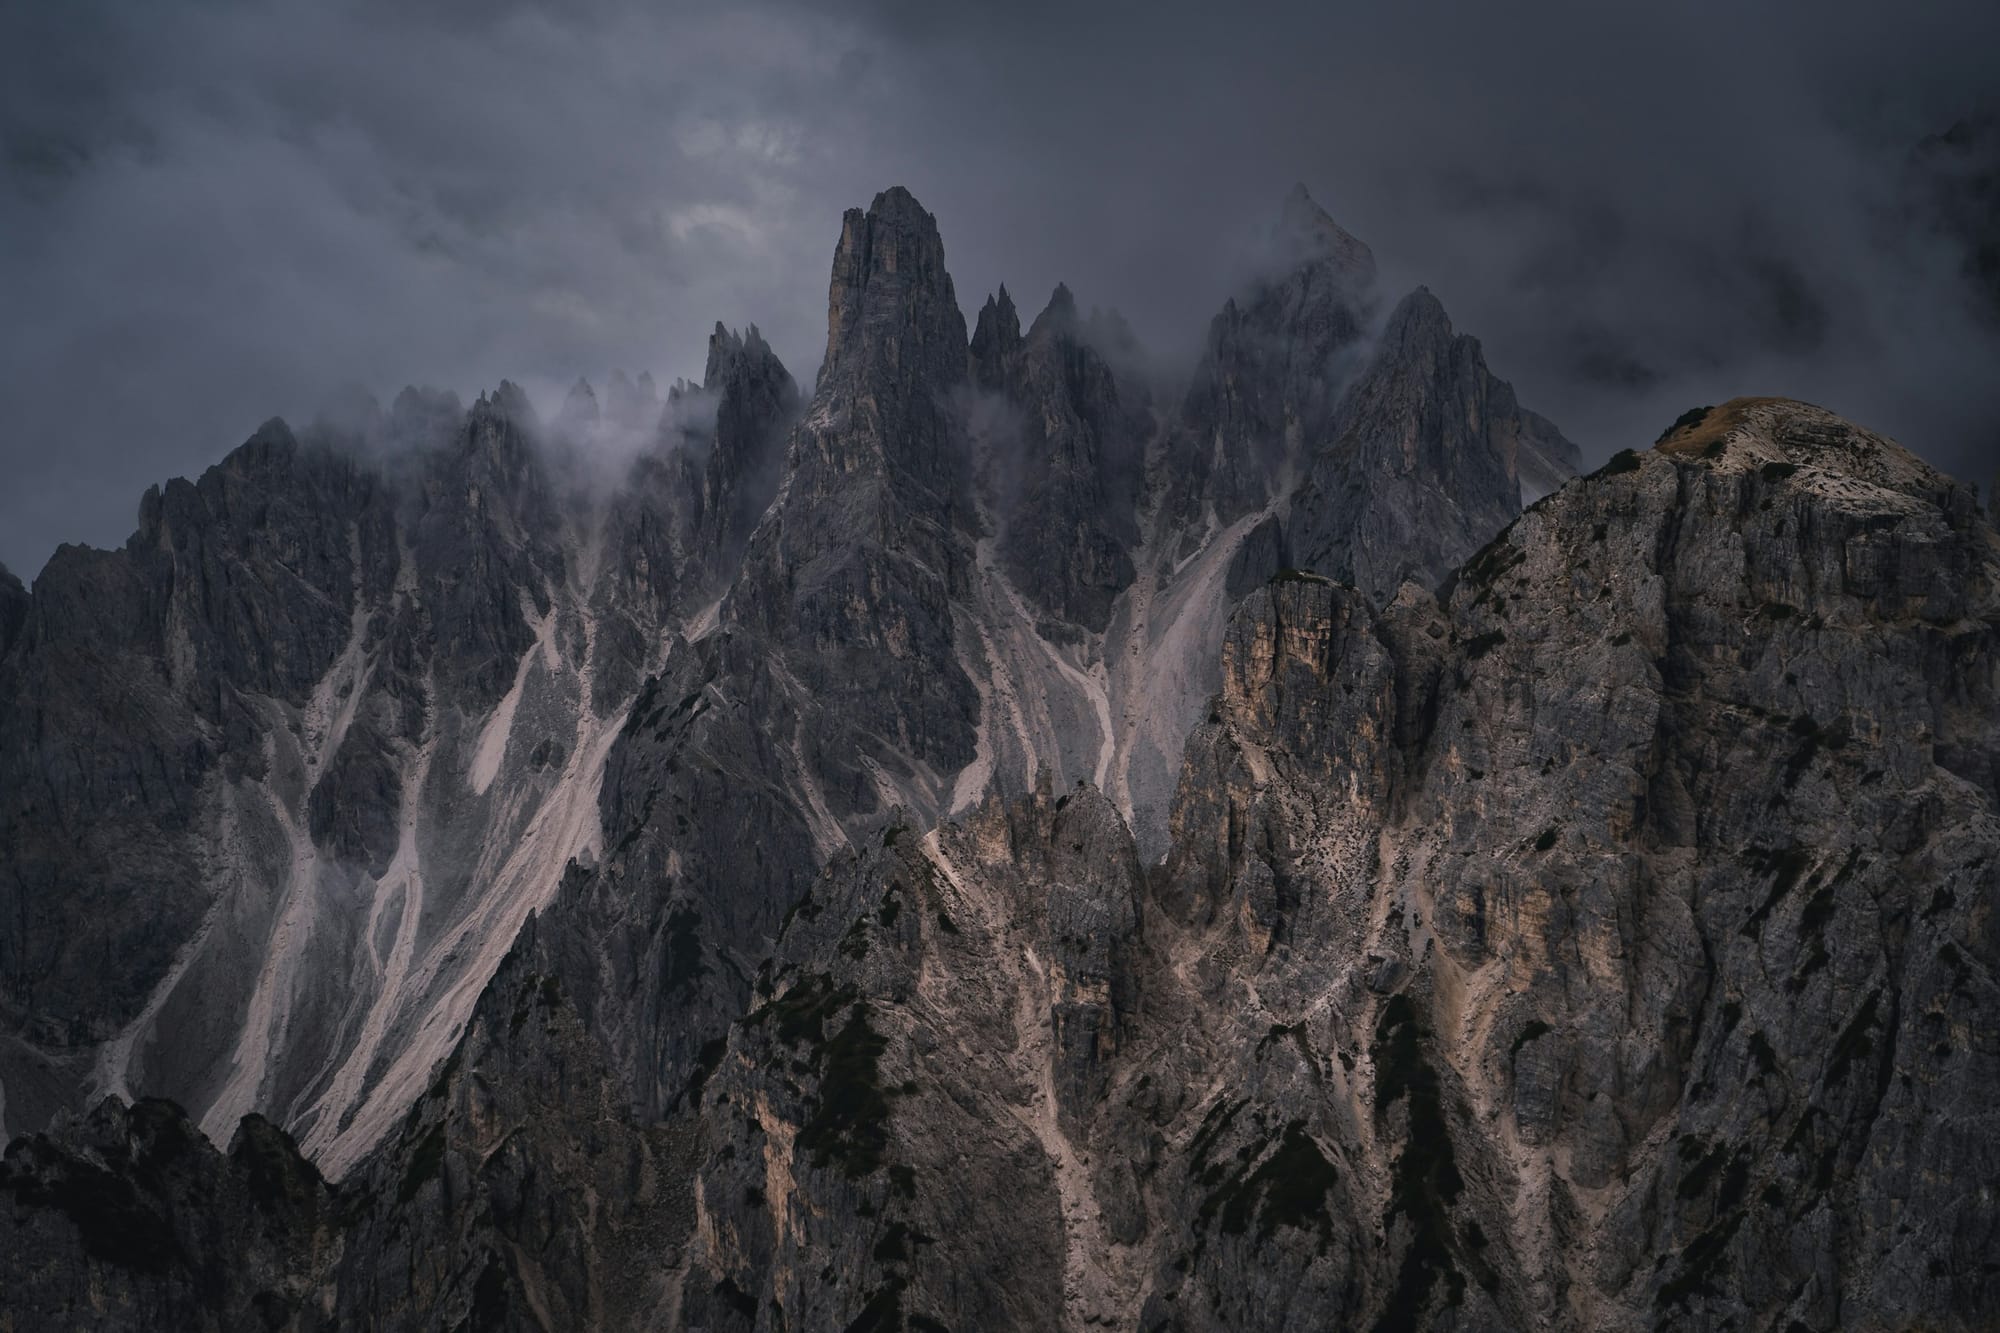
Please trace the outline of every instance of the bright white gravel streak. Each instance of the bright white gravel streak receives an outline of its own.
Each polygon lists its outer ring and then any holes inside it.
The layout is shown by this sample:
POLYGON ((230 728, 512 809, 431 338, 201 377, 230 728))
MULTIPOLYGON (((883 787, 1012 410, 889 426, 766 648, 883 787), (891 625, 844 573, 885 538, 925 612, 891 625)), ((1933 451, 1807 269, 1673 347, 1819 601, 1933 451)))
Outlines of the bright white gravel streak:
POLYGON ((318 1113, 301 1146, 308 1154, 317 1156, 361 1093, 365 1077, 383 1043, 396 1007, 400 1005, 416 944, 425 899, 419 834, 421 801, 436 741, 427 739, 405 772, 398 845, 394 858, 377 883, 367 926, 367 946, 373 951, 389 902, 399 905, 388 960, 380 965, 380 980, 364 1018, 361 1032, 316 1107, 318 1113))
POLYGON ((337 1179, 396 1122, 461 1036, 476 1001, 531 914, 548 904, 570 859, 596 854, 601 834, 598 806, 605 761, 624 723, 624 709, 609 719, 588 717, 579 724, 575 747, 563 774, 477 907, 436 941, 415 968, 397 979, 395 994, 407 1011, 428 996, 417 1031, 400 1049, 381 1078, 372 1085, 348 1128, 325 1140, 315 1155, 326 1174, 337 1179), (470 961, 445 970, 469 949, 470 961))
POLYGON ((683 631, 683 636, 690 644, 704 639, 718 627, 721 608, 727 594, 718 596, 697 614, 689 619, 683 631))
POLYGON ((558 609, 554 606, 540 618, 533 616, 523 597, 523 614, 535 631, 535 640, 523 654, 518 664, 512 685, 482 729, 467 776, 468 783, 476 795, 484 795, 500 770, 529 673, 539 652, 548 670, 552 672, 557 668, 554 640, 554 630, 558 609))
POLYGON ((995 539, 990 537, 978 542, 977 563, 983 574, 1001 593, 1017 621, 1021 638, 1040 650, 1062 679, 1068 682, 1089 704, 1098 721, 1100 740, 1099 753, 1093 780, 1101 789, 1111 764, 1115 739, 1108 693, 1104 680, 1082 671, 1056 647, 1036 631, 1036 618, 993 559, 995 539))
POLYGON ((290 1021, 294 989, 300 973, 298 962, 311 932, 316 905, 318 856, 309 835, 283 801, 271 794, 269 808, 292 849, 280 913, 268 943, 231 1061, 230 1073, 201 1119, 202 1132, 217 1143, 227 1143, 241 1117, 257 1106, 272 1053, 283 1048, 290 1021))
MULTIPOLYGON (((976 803, 992 783, 998 758, 993 728, 995 699, 999 689, 1000 669, 983 625, 975 618, 959 609, 956 616, 955 650, 959 667, 972 682, 980 699, 980 711, 975 730, 975 757, 961 772, 955 780, 946 814, 954 815, 976 803), (985 661, 992 666, 991 677, 968 657, 965 646, 967 628, 974 630, 982 641, 985 661)), ((1025 750, 1027 744, 1026 733, 1017 713, 1010 705, 1014 725, 1025 750)))
POLYGON ((1268 509, 1243 517, 1211 535, 1206 544, 1178 564, 1163 582, 1142 562, 1140 578, 1127 593, 1115 615, 1107 642, 1109 694, 1118 705, 1119 718, 1111 770, 1100 787, 1119 809, 1140 840, 1142 853, 1151 854, 1164 848, 1165 811, 1186 739, 1210 693, 1219 686, 1220 646, 1234 608, 1223 585, 1232 558, 1246 536, 1272 511, 1268 509), (1165 766, 1158 772, 1134 771, 1135 760, 1165 766))
POLYGON ((537 626, 546 688, 574 694, 575 725, 565 764, 494 874, 476 876, 477 895, 467 910, 418 953, 416 935, 422 904, 422 878, 411 855, 412 877, 403 897, 402 920, 379 995, 362 1034, 322 1102, 321 1113, 303 1146, 330 1177, 339 1178, 391 1129, 459 1040, 482 992, 530 916, 553 899, 569 861, 601 852, 600 796, 606 761, 625 723, 630 701, 600 718, 591 706, 598 627, 587 596, 601 555, 595 543, 583 555, 567 609, 558 601, 537 626), (578 616, 583 632, 580 660, 565 665, 554 627, 566 609, 578 616), (388 1063, 379 1078, 369 1081, 368 1074, 383 1058, 388 1063))
MULTIPOLYGON (((280 906, 230 1063, 230 1072, 200 1119, 204 1133, 219 1144, 228 1142, 242 1116, 260 1105, 273 1054, 288 1050, 287 1037, 301 972, 300 964, 319 908, 319 854, 303 821, 305 798, 344 740, 367 685, 369 666, 364 647, 369 611, 357 596, 347 645, 318 684, 300 716, 299 732, 306 751, 300 756, 302 779, 297 810, 274 785, 265 789, 270 813, 283 834, 290 852, 280 906)), ((279 772, 276 744, 289 733, 281 725, 270 731, 266 746, 267 772, 279 772)))
POLYGON ((1138 576, 1116 601, 1106 632, 1082 651, 1060 647, 1038 632, 1036 615, 996 560, 997 534, 991 514, 982 513, 991 534, 975 543, 977 582, 969 603, 955 609, 959 664, 979 692, 981 703, 974 761, 956 775, 945 814, 967 810, 996 783, 1004 789, 1032 787, 1044 766, 1066 781, 1084 774, 1064 772, 1063 756, 1091 752, 1062 703, 1073 699, 1094 723, 1097 742, 1090 778, 1117 806, 1148 851, 1164 843, 1166 805, 1186 737, 1216 685, 1219 646, 1233 608, 1223 586, 1230 562, 1246 536, 1274 510, 1274 505, 1221 526, 1209 515, 1202 543, 1168 570, 1161 570, 1150 539, 1132 553, 1138 576))

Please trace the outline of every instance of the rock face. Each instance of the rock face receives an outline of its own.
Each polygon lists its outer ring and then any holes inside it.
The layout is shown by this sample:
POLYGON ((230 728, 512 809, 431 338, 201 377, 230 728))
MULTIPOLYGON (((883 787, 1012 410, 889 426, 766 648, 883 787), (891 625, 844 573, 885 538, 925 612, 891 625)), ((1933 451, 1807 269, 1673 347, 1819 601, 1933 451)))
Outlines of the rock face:
POLYGON ((713 337, 703 384, 667 392, 617 376, 543 423, 510 385, 470 406, 416 390, 336 436, 273 425, 201 480, 153 496, 124 551, 63 551, 28 591, 0 577, 0 909, 0 1125, 19 1135, 0 1174, 0 1312, 35 1325, 774 1328, 1600 1326, 1967 1313, 1986 1297, 1976 1088, 1991 895, 1994 539, 1962 493, 1891 446, 1797 405, 1744 404, 1517 515, 1575 460, 1420 291, 1377 326, 1372 259, 1300 192, 1286 202, 1265 275, 1225 309, 1187 391, 1161 397, 1122 326, 1059 291, 1025 334, 1003 289, 966 334, 933 218, 895 189, 846 217, 833 262, 826 361, 806 402, 755 330, 713 337), (1941 931, 1965 966, 1941 998, 1909 970, 1941 931), (1882 904, 1913 882, 1950 891, 1921 930, 1882 904), (1914 1197, 1942 1221, 1899 1241, 1886 1199, 1914 1197), (1891 1045, 1927 1004, 1954 1035, 1891 1045), (1884 1243, 1930 1285, 1895 1285, 1884 1243), (1749 1214, 1788 1189, 1786 1224, 1749 1214))
POLYGON ((221 1329, 293 1326, 317 1302, 311 1254, 336 1241, 341 1220, 338 1198, 287 1137, 257 1114, 244 1117, 226 1154, 217 1150, 173 1103, 145 1099, 130 1107, 109 1097, 85 1119, 64 1127, 58 1137, 18 1141, 0 1165, 0 1185, 20 1217, 9 1231, 11 1273, 36 1275, 9 1285, 5 1313, 22 1328, 100 1327, 221 1329))
POLYGON ((903 826, 832 864, 799 905, 700 1093, 720 1140, 702 1170, 680 1316, 696 1327, 758 1327, 779 1309, 821 1327, 869 1317, 956 1326, 1631 1328, 1755 1324, 1977 1326, 1992 1294, 1993 1205, 1961 1185, 1993 1172, 1982 1091, 2000 1071, 1975 1035, 1990 1004, 2000 698, 2000 547, 1962 490, 1887 442, 1798 403, 1742 402, 1538 506, 1463 569, 1440 598, 1412 588, 1386 608, 1325 579, 1292 574, 1251 595, 1232 621, 1214 713, 1189 741, 1165 865, 1144 876, 1119 813, 1091 788, 986 801, 972 817, 924 835, 903 826))
MULTIPOLYGON (((1918 1309, 1971 1325, 1992 1281, 1954 1258, 1960 1237, 1990 1234, 1987 1205, 1939 1198, 1929 1248, 1870 1201, 1989 1171, 1982 1146, 1938 1127, 1992 1071, 1941 1033, 1983 1003, 1965 949, 1990 929, 1996 546, 1975 524, 1965 492, 1886 442, 1796 403, 1734 403, 1649 456, 1628 455, 1529 514, 1464 568, 1439 602, 1409 594, 1379 613, 1348 591, 1310 581, 1281 583, 1245 605, 1231 639, 1217 724, 1193 739, 1175 827, 1204 839, 1170 858, 1168 907, 1252 967, 1274 1033, 1298 1023, 1308 1068, 1348 1090, 1331 1125, 1308 1102, 1264 1101, 1266 1133, 1295 1116, 1349 1168, 1334 1187, 1330 1281, 1362 1280, 1346 1319, 1413 1305, 1438 1322, 1500 1327, 1890 1323, 1918 1309), (1378 1224, 1391 1243, 1379 1259, 1364 1240, 1378 1224), (1348 959, 1346 976, 1323 981, 1328 955, 1348 959), (1367 1228, 1342 1243, 1343 1215, 1367 1228)), ((1241 1268, 1195 1263, 1191 1282, 1230 1309, 1241 1268)))
MULTIPOLYGON (((874 770, 885 768, 903 781, 955 771, 972 758, 977 695, 954 660, 950 600, 968 585, 968 470, 962 427, 948 407, 967 378, 967 340, 934 219, 903 189, 879 194, 869 212, 849 210, 834 258, 827 347, 813 402, 789 443, 785 476, 771 518, 753 537, 741 579, 723 605, 723 621, 769 638, 823 718, 863 741, 860 762, 840 764, 829 793, 835 818, 876 806, 874 770)), ((832 763, 831 745, 814 735, 813 750, 832 763)))
MULTIPOLYGON (((1732 402, 1536 507, 1431 594, 1412 585, 1386 606, 1322 577, 1292 572, 1250 593, 1230 621, 1212 710, 1187 743, 1166 858, 1145 871, 1121 811, 1091 786, 999 797, 928 833, 902 819, 834 854, 787 911, 741 1009, 664 1106, 635 1114, 626 1075, 607 1069, 606 997, 569 990, 623 948, 562 943, 595 872, 579 872, 496 972, 457 1052, 399 1130, 351 1181, 329 1188, 269 1130, 260 1160, 201 1147, 171 1107, 120 1108, 14 1146, 1 1180, 22 1312, 73 1310, 87 1284, 128 1324, 159 1315, 222 1326, 245 1304, 292 1328, 369 1318, 391 1327, 556 1323, 723 1328, 816 1327, 1519 1328, 1979 1325, 1994 1295, 1994 1205, 1962 1182, 1991 1177, 1992 984, 2000 813, 2000 547, 1964 490, 1882 439, 1802 404, 1732 402), (222 1234, 269 1256, 215 1277, 212 1202, 291 1181, 281 1217, 237 1207, 222 1234), (106 1249, 74 1183, 88 1178, 134 1237, 160 1236, 161 1263, 106 1249)), ((690 991, 726 958, 667 947, 653 975, 690 991)))
POLYGON ((1518 407, 1511 387, 1488 372, 1477 339, 1455 334, 1441 304, 1421 288, 1396 305, 1381 336, 1375 357, 1351 386, 1334 414, 1330 444, 1315 455, 1294 506, 1291 543, 1300 564, 1387 600, 1410 577, 1431 587, 1529 502, 1554 489, 1577 469, 1577 451, 1545 419, 1518 407))
MULTIPOLYGON (((200 480, 148 493, 133 540, 116 553, 64 548, 36 582, 36 595, 9 599, 0 727, 0 823, 9 852, 0 871, 0 908, 12 926, 0 947, 0 1112, 9 1128, 33 1129, 87 1097, 138 1088, 186 1103, 219 1142, 253 1106, 270 1112, 327 1164, 343 1169, 393 1124, 458 1037, 475 997, 529 913, 553 894, 565 864, 598 846, 597 794, 604 762, 685 581, 732 531, 726 521, 675 529, 670 506, 648 503, 648 478, 676 473, 674 441, 642 457, 632 487, 607 508, 556 480, 564 442, 547 438, 520 391, 506 385, 470 408, 406 391, 371 439, 301 438, 275 421, 200 480), (633 558, 603 560, 612 539, 633 558)), ((790 406, 788 379, 764 351, 762 367, 722 371, 709 467, 753 479, 790 406)))
POLYGON ((1122 402, 1116 375, 1091 342, 1067 286, 1059 286, 1023 340, 1005 289, 982 309, 972 348, 975 379, 981 387, 1000 396, 1015 438, 987 456, 1002 531, 998 554, 1008 579, 1037 610, 1054 620, 1099 633, 1107 627, 1117 598, 1136 577, 1131 554, 1140 542, 1138 515, 1149 416, 1122 402))
POLYGON ((1210 325, 1207 347, 1184 402, 1173 443, 1179 517, 1198 520, 1205 505, 1223 523, 1258 509, 1290 488, 1301 456, 1323 447, 1330 439, 1333 413, 1343 380, 1354 370, 1374 297, 1376 270, 1372 252, 1330 219, 1299 185, 1287 197, 1269 242, 1268 273, 1239 299, 1231 299, 1210 325))

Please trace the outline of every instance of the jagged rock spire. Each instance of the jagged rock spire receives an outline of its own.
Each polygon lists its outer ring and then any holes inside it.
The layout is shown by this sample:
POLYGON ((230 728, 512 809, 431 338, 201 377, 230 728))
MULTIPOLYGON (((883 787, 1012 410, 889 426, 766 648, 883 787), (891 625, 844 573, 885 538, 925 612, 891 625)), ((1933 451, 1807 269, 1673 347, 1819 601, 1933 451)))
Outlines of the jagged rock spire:
POLYGON ((989 295, 978 316, 970 350, 973 378, 980 387, 990 390, 997 389, 1005 379, 1005 368, 1019 349, 1022 338, 1018 313, 1006 286, 1002 283, 996 296, 989 295))
POLYGON ((602 415, 597 395, 587 379, 580 376, 571 386, 558 413, 557 425, 573 428, 585 428, 596 423, 602 415))
POLYGON ((1044 329, 1071 332, 1075 330, 1078 320, 1075 298, 1066 284, 1059 282, 1053 291, 1049 301, 1030 329, 1029 336, 1033 337, 1039 331, 1044 329))
MULTIPOLYGON (((504 417, 523 426, 534 427, 540 423, 531 401, 524 390, 510 380, 503 379, 497 387, 488 393, 483 393, 474 404, 473 415, 489 414, 504 417)), ((588 384, 579 379, 579 386, 589 393, 588 384)))
POLYGON ((1311 197, 1302 183, 1295 184, 1284 200, 1272 235, 1275 254, 1288 269, 1309 265, 1324 266, 1337 274, 1354 293, 1360 294, 1373 285, 1376 277, 1376 262, 1369 247, 1337 224, 1311 197))
POLYGON ((1074 296, 1060 283, 1024 338, 1012 305, 990 302, 982 312, 974 356, 975 375, 982 387, 1006 396, 1016 413, 1019 436, 1008 438, 995 499, 1002 519, 1001 558, 1015 584, 1033 604, 1056 619, 1097 630, 1105 626, 1114 598, 1135 577, 1130 552, 1137 540, 1135 509, 1144 428, 1122 401, 1115 373, 1084 336, 1074 296))
MULTIPOLYGON (((791 436, 776 503, 751 540, 742 576, 722 608, 723 623, 768 636, 796 663, 796 678, 833 714, 850 754, 856 741, 843 729, 859 724, 873 737, 902 735, 909 754, 943 772, 971 759, 977 696, 954 654, 949 600, 962 586, 970 563, 968 468, 954 403, 969 373, 969 345, 934 218, 901 186, 877 195, 868 211, 848 210, 831 267, 827 348, 811 404, 791 436)), ((828 792, 860 791, 863 803, 873 800, 857 767, 820 777, 828 792)), ((876 763, 908 762, 883 750, 870 757, 876 763)))
POLYGON ((963 378, 966 337, 935 219, 900 185, 878 194, 867 212, 848 209, 834 258, 830 287, 828 342, 820 380, 864 371, 885 372, 903 389, 921 382, 948 383, 963 378))
POLYGON ((1456 332, 1443 306, 1429 290, 1419 286, 1392 310, 1371 361, 1342 397, 1324 438, 1313 446, 1304 483, 1294 497, 1289 539, 1299 566, 1332 576, 1386 604, 1406 578, 1431 586, 1521 511, 1524 472, 1537 498, 1576 470, 1576 449, 1545 419, 1520 407, 1511 385, 1489 372, 1478 339, 1456 332))
POLYGON ((715 401, 713 444, 705 461, 701 485, 702 510, 696 543, 697 554, 716 576, 730 571, 739 559, 755 525, 775 490, 783 454, 784 432, 796 414, 799 395, 795 381, 753 323, 740 335, 718 323, 710 341, 702 389, 715 401))

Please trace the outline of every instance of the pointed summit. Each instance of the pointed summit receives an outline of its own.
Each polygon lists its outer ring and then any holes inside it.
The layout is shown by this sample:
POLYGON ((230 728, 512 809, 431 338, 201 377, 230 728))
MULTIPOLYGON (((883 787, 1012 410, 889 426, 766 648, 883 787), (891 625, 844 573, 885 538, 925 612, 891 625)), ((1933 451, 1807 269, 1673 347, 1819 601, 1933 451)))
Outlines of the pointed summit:
POLYGON ((700 512, 691 544, 713 577, 733 569, 776 488, 782 461, 786 432, 796 414, 799 395, 794 380, 753 324, 741 335, 718 323, 710 340, 707 366, 701 389, 714 414, 701 424, 710 437, 699 484, 700 512))
POLYGON ((744 351, 744 339, 718 320, 709 338, 704 374, 704 385, 715 385, 727 374, 727 367, 744 351))
POLYGON ((935 219, 900 185, 878 194, 867 212, 848 209, 834 258, 830 285, 828 341, 820 378, 888 373, 904 386, 946 384, 964 378, 966 341, 963 320, 945 264, 943 247, 935 219))
POLYGON ((1420 349, 1441 347, 1453 339, 1455 332, 1448 314, 1438 299, 1427 287, 1420 285, 1403 298, 1392 311, 1381 338, 1382 345, 1408 358, 1420 349))
POLYGON ((601 412, 596 393, 586 378, 579 377, 568 391, 556 419, 558 427, 575 428, 585 428, 594 424, 599 420, 601 412))
POLYGON ((388 439, 402 445, 427 445, 439 443, 450 435, 464 415, 464 407, 455 393, 426 386, 406 386, 397 394, 390 407, 387 419, 388 439))
POLYGON ((1074 297, 1067 285, 1059 282, 1053 292, 1047 305, 1031 327, 1029 336, 1033 337, 1038 332, 1050 335, 1074 331, 1078 318, 1077 309, 1074 297))
POLYGON ((1338 271, 1351 290, 1360 291, 1373 284, 1377 268, 1370 247, 1338 225, 1312 198, 1303 184, 1298 182, 1285 197, 1273 235, 1273 248, 1280 260, 1289 267, 1328 264, 1338 271))
POLYGON ((996 297, 990 295, 980 310, 970 347, 973 378, 980 387, 990 390, 999 388, 1007 378, 1007 368, 1022 342, 1018 312, 1006 287, 1002 283, 996 297))
POLYGON ((878 194, 868 211, 848 210, 831 266, 827 347, 810 405, 791 433, 774 499, 754 528, 739 576, 718 613, 724 630, 764 640, 782 657, 790 688, 810 700, 820 737, 810 742, 833 817, 880 808, 880 788, 869 775, 925 765, 941 774, 973 761, 979 699, 953 643, 954 606, 972 564, 970 478, 956 404, 970 370, 968 339, 935 221, 904 188, 878 194))
POLYGON ((1181 406, 1169 509, 1180 514, 1189 531, 1197 530, 1203 506, 1212 505, 1217 516, 1231 520, 1266 504, 1301 448, 1312 448, 1326 437, 1341 384, 1346 376, 1345 357, 1362 339, 1373 303, 1376 269, 1371 251, 1321 210, 1302 185, 1292 187, 1268 236, 1265 269, 1225 304, 1210 326, 1206 348, 1181 406))
POLYGON ((1369 363, 1346 389, 1309 458, 1306 480, 1294 494, 1287 534, 1296 566, 1351 584, 1386 605, 1406 579, 1432 586, 1519 514, 1524 504, 1556 488, 1576 471, 1576 449, 1546 419, 1521 407, 1510 384, 1490 373, 1477 338, 1457 331, 1440 301, 1421 286, 1396 303, 1369 363))
MULTIPOLYGON (((539 425, 539 420, 525 391, 510 380, 503 379, 491 393, 482 395, 474 409, 483 406, 490 412, 532 429, 539 425)), ((579 384, 588 392, 590 387, 580 379, 579 384)))

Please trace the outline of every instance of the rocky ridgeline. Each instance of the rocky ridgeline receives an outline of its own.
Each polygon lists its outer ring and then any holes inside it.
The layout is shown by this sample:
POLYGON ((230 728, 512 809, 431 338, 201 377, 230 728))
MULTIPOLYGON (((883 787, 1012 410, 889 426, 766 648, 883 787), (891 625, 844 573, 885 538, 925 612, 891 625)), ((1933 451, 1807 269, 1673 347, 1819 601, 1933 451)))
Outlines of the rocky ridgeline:
POLYGON ((512 385, 472 404, 411 391, 361 425, 297 433, 275 421, 195 483, 177 481, 145 497, 138 531, 121 551, 64 547, 9 612, 0 727, 0 903, 11 926, 0 943, 0 1110, 9 1129, 39 1128, 58 1109, 109 1092, 171 1095, 221 1140, 252 1107, 345 1161, 372 1144, 425 1082, 526 914, 552 894, 565 862, 598 846, 596 785, 623 711, 654 664, 669 610, 720 586, 715 563, 749 538, 732 470, 776 488, 775 451, 793 412, 791 380, 753 333, 747 343, 719 330, 710 360, 713 428, 701 443, 708 487, 687 497, 674 479, 693 464, 689 442, 665 431, 642 450, 631 484, 606 505, 579 488, 587 442, 544 428, 512 385))
POLYGON ((930 216, 899 190, 847 216, 834 263, 826 364, 804 404, 758 338, 717 332, 693 438, 674 426, 608 495, 568 495, 564 453, 604 428, 581 398, 545 431, 504 391, 463 414, 414 401, 390 413, 438 433, 415 452, 252 442, 120 553, 59 555, 104 591, 0 584, 12 825, 90 830, 7 863, 13 913, 53 911, 74 882, 98 905, 8 957, 7 1124, 55 1123, 13 1145, 0 1178, 6 1309, 21 1326, 1050 1328, 1977 1326, 1995 1298, 1990 1111, 2000 784, 2000 544, 1969 493, 1891 443, 1800 403, 1746 399, 1684 418, 1659 444, 1558 489, 1575 451, 1499 382, 1423 291, 1377 322, 1372 259, 1299 194, 1286 204, 1270 274, 1223 311, 1191 386, 1167 406, 1127 370, 1129 352, 1061 288, 1026 333, 1003 291, 966 333, 930 216), (236 968, 283 933, 241 904, 288 882, 267 858, 218 889, 202 820, 253 791, 291 811, 369 906, 346 973, 297 948, 288 991, 324 998, 268 1026, 271 1069, 329 1039, 350 1125, 331 1134, 259 1078, 239 1128, 180 1084, 150 1081, 242 1002, 176 1000, 185 939, 247 939, 236 968), (408 908, 408 866, 442 881, 446 853, 578 812, 541 861, 466 870, 447 904, 515 883, 534 915, 408 908), (77 1071, 151 1007, 124 1089, 181 1099, 75 1107, 77 1071), (371 791, 426 791, 484 756, 515 825, 371 791), (152 930, 152 975, 71 968, 152 930), (315 486, 306 498, 230 488, 265 457, 315 486), (361 976, 396 1003, 348 1005, 318 976, 361 976), (358 699, 330 750, 316 700, 358 699))

